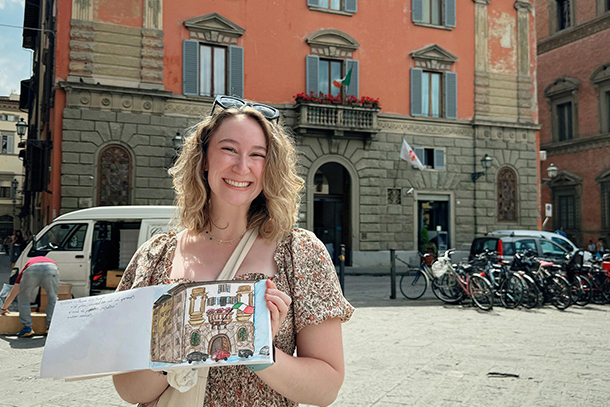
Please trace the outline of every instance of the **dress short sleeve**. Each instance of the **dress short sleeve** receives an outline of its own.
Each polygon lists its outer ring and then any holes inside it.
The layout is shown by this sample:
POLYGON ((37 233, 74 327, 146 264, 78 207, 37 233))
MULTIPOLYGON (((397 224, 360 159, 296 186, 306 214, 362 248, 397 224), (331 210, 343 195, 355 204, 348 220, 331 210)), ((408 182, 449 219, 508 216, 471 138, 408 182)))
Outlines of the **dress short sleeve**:
POLYGON ((306 326, 319 324, 330 318, 340 318, 342 322, 348 321, 355 310, 342 294, 335 267, 325 246, 312 232, 301 229, 294 229, 292 233, 291 249, 293 261, 293 269, 291 285, 296 333, 306 326))

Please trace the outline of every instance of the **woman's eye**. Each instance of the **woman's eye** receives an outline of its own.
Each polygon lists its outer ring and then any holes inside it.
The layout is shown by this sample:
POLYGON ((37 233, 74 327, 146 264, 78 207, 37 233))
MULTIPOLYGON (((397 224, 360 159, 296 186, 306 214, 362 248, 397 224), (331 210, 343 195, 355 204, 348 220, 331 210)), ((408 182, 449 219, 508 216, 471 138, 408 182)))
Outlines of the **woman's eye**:
POLYGON ((226 151, 233 152, 237 151, 233 148, 229 147, 223 147, 222 149, 226 151))
POLYGON ((255 157, 265 158, 265 155, 256 153, 252 155, 255 157))

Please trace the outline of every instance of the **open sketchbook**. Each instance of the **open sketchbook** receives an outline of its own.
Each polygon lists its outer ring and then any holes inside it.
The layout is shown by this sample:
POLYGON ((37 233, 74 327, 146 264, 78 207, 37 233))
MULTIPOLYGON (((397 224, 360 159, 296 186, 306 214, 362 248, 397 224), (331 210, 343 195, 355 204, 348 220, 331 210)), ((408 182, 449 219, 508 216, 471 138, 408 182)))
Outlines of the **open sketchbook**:
POLYGON ((266 280, 254 281, 234 281, 194 282, 146 287, 109 294, 57 302, 45 347, 41 367, 41 377, 70 378, 84 378, 145 369, 166 370, 187 366, 192 367, 273 363, 272 341, 270 314, 265 301, 266 280))

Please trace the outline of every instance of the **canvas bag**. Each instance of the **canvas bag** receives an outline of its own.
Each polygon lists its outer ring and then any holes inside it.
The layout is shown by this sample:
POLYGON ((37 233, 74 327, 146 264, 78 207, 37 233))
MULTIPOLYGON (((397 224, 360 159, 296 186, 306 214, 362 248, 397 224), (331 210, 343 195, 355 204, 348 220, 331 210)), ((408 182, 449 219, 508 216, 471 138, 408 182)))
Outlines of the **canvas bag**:
MULTIPOLYGON (((197 368, 197 384, 189 390, 183 393, 170 386, 168 387, 155 403, 150 405, 150 407, 177 407, 202 406, 205 400, 207 382, 209 367, 204 368, 197 368)), ((232 280, 235 276, 239 268, 255 241, 258 235, 258 228, 247 231, 230 257, 216 280, 232 280)))

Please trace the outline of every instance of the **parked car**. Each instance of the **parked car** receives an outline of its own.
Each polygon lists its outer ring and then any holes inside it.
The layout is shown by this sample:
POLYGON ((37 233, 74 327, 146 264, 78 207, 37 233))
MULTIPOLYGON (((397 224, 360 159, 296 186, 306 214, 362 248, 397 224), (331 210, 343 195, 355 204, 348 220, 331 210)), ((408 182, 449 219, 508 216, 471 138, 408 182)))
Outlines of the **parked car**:
POLYGON ((212 353, 211 359, 212 359, 217 362, 221 360, 225 360, 225 361, 231 356, 230 352, 227 351, 223 349, 221 349, 212 353))
POLYGON ((269 355, 270 350, 269 347, 270 346, 264 346, 260 349, 259 354, 262 355, 269 355))
POLYGON ((193 362, 207 361, 208 356, 209 355, 201 352, 196 351, 189 353, 186 357, 186 358, 189 364, 193 362))
POLYGON ((242 349, 238 351, 238 357, 241 358, 248 358, 252 356, 254 354, 252 350, 248 349, 242 349))
MULTIPOLYGON (((486 234, 489 236, 517 236, 519 237, 524 236, 531 237, 531 236, 544 238, 558 244, 570 252, 573 253, 580 250, 570 239, 554 232, 531 230, 497 230, 486 234)), ((592 256, 590 253, 585 251, 584 258, 585 261, 589 260, 592 256)))
POLYGON ((514 236, 489 235, 481 237, 475 238, 472 243, 469 258, 469 260, 473 260, 475 256, 487 250, 494 251, 498 253, 499 258, 503 259, 510 260, 515 253, 530 250, 536 252, 540 258, 558 263, 564 263, 566 253, 573 253, 562 246, 541 236, 514 236))

